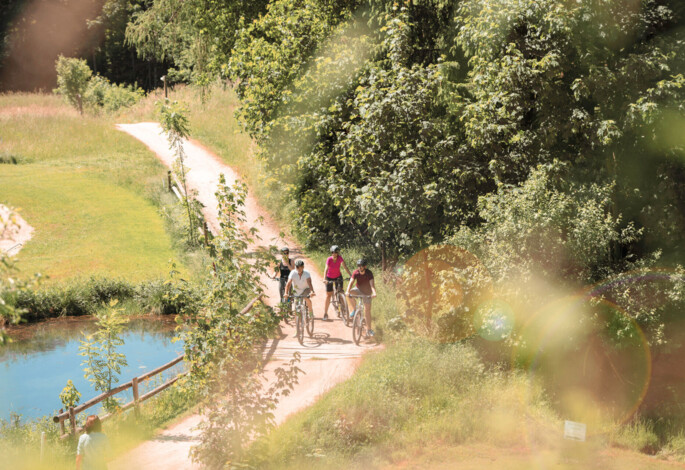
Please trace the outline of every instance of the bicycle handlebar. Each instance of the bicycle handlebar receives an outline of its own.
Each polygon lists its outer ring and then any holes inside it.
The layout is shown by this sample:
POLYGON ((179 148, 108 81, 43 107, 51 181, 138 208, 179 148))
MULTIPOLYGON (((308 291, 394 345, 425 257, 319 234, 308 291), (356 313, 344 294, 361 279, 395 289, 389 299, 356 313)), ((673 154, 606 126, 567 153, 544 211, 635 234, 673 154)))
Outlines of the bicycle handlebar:
POLYGON ((338 282, 342 282, 349 281, 349 277, 348 279, 344 279, 344 277, 341 281, 335 280, 323 280, 324 283, 332 284, 338 282))
POLYGON ((373 298, 373 295, 357 295, 349 294, 349 297, 358 298, 373 298))

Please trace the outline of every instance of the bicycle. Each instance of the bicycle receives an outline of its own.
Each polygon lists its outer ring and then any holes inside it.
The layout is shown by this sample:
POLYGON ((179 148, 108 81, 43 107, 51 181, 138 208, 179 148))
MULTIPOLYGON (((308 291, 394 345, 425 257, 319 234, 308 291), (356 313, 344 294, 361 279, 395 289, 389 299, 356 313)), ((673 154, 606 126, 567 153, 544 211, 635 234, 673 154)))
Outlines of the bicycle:
POLYGON ((350 326, 350 320, 348 308, 344 292, 340 287, 347 280, 343 279, 342 281, 334 281, 324 280, 325 283, 329 284, 333 284, 333 294, 331 298, 331 303, 338 317, 343 319, 345 326, 350 326))
POLYGON ((289 322, 289 317, 293 313, 290 308, 291 300, 289 296, 285 295, 284 290, 285 284, 287 283, 287 279, 282 279, 279 277, 270 277, 270 279, 274 281, 279 283, 279 294, 283 295, 281 299, 277 308, 283 319, 287 322, 289 322))
POLYGON ((353 340, 356 345, 359 345, 362 336, 367 336, 368 332, 365 317, 365 305, 367 300, 373 297, 370 295, 349 295, 352 297, 360 299, 357 303, 357 305, 353 321, 352 332, 353 340))
POLYGON ((303 344, 304 340, 304 331, 306 330, 310 339, 313 335, 314 329, 314 318, 313 313, 309 311, 308 307, 304 299, 309 297, 309 295, 296 295, 294 294, 290 297, 294 298, 292 305, 292 309, 294 310, 296 318, 296 333, 299 344, 303 344))

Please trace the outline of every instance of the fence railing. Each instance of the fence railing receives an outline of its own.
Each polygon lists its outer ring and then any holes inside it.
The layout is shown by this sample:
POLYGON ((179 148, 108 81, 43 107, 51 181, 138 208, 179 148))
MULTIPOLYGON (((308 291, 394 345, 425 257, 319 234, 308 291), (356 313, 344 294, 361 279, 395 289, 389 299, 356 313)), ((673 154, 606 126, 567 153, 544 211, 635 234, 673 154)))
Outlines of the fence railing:
MULTIPOLYGON (((167 177, 167 189, 171 192, 182 202, 187 196, 183 188, 183 186, 178 180, 171 170, 168 170, 167 177)), ((209 240, 213 238, 215 235, 210 228, 201 213, 196 214, 198 223, 198 229, 200 233, 204 238, 205 245, 209 247, 209 240)))
MULTIPOLYGON (((133 399, 119 408, 120 411, 125 411, 133 407, 138 414, 139 405, 145 401, 171 386, 182 377, 188 373, 188 371, 181 372, 163 384, 146 393, 141 396, 139 394, 139 384, 143 381, 155 376, 169 369, 175 365, 183 361, 185 355, 181 355, 171 361, 159 367, 134 378, 130 381, 116 387, 89 400, 75 407, 71 407, 66 411, 61 410, 58 415, 53 417, 53 421, 59 424, 61 429, 60 439, 64 439, 70 436, 74 436, 84 428, 77 426, 76 415, 94 406, 108 398, 132 388, 133 399), (69 420, 69 431, 66 430, 65 420, 69 420)), ((247 314, 263 296, 263 294, 256 297, 251 301, 247 305, 239 314, 247 314)), ((115 414, 109 413, 100 418, 101 421, 107 420, 115 414)))

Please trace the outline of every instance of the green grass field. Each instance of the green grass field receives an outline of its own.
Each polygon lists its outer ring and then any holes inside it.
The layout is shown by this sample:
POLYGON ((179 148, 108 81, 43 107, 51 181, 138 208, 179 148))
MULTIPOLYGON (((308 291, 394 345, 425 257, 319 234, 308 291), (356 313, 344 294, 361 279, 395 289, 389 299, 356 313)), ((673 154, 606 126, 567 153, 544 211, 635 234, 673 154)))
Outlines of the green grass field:
POLYGON ((166 171, 145 146, 114 128, 115 119, 110 116, 80 116, 55 96, 32 94, 0 95, 0 156, 14 157, 20 164, 0 164, 0 203, 21 209, 21 214, 35 230, 33 239, 20 251, 20 269, 27 275, 38 271, 54 280, 101 275, 137 280, 165 276, 168 271, 168 259, 178 258, 178 252, 155 203, 166 171))

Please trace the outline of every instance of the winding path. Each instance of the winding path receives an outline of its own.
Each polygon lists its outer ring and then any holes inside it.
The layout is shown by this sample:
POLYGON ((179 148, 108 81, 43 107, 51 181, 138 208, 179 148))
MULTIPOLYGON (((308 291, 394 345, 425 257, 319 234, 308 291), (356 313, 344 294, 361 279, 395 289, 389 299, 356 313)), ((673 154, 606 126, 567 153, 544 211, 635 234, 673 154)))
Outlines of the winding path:
MULTIPOLYGON (((303 371, 293 392, 279 402, 274 413, 277 424, 282 423, 289 415, 310 405, 324 392, 352 375, 362 353, 372 346, 356 347, 351 339, 351 331, 339 319, 329 322, 316 321, 314 338, 306 338, 304 346, 297 343, 292 325, 282 324, 277 338, 268 342, 267 347, 271 352, 271 361, 266 367, 267 375, 277 367, 291 359, 294 352, 299 351, 303 357, 299 366, 303 371)), ((192 415, 164 429, 154 438, 145 442, 109 464, 109 470, 154 469, 190 469, 201 468, 189 460, 189 450, 197 441, 198 433, 193 429, 201 420, 200 415, 192 415)), ((237 173, 200 145, 191 141, 183 143, 186 154, 185 164, 190 168, 187 178, 189 186, 198 191, 198 198, 205 207, 203 211, 210 228, 214 231, 218 229, 218 214, 215 194, 220 174, 223 173, 228 184, 232 185, 238 178, 237 173)), ((280 238, 280 228, 249 192, 245 207, 248 222, 262 218, 264 222, 258 227, 258 235, 265 244, 287 244, 296 258, 304 259, 306 268, 311 274, 317 295, 313 299, 315 315, 319 321, 324 309, 325 289, 319 268, 306 258, 293 240, 280 238)), ((172 168, 175 155, 169 150, 166 137, 157 123, 117 124, 118 129, 131 135, 146 144, 167 167, 172 168)), ((278 284, 263 278, 267 288, 268 302, 278 301, 278 284)))

